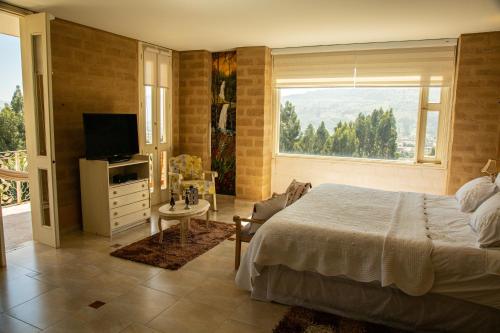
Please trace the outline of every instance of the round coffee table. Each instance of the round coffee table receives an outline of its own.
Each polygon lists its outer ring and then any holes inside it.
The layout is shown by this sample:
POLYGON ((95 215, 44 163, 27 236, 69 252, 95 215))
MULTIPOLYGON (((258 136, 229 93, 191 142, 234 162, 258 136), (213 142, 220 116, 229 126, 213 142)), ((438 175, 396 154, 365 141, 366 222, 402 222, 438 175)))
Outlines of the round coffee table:
POLYGON ((158 228, 160 233, 159 238, 160 244, 163 240, 163 229, 161 223, 161 219, 170 220, 180 220, 181 246, 183 246, 186 244, 187 234, 189 232, 190 218, 206 215, 206 225, 208 229, 209 223, 209 214, 210 204, 207 200, 200 199, 197 205, 190 205, 190 209, 185 209, 185 203, 181 200, 176 202, 173 210, 170 210, 170 205, 168 204, 161 206, 159 209, 158 228))

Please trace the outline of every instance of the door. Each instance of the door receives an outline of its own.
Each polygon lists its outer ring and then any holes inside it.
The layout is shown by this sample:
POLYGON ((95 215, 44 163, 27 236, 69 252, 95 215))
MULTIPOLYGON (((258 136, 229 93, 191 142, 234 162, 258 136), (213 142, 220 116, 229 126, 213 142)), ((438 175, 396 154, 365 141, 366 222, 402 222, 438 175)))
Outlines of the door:
POLYGON ((165 201, 169 198, 168 191, 168 179, 167 166, 171 151, 171 108, 172 104, 171 79, 171 70, 172 66, 171 51, 140 43, 139 48, 141 64, 140 65, 140 76, 143 82, 140 93, 140 137, 141 153, 149 156, 150 162, 150 182, 151 200, 153 205, 165 201))
POLYGON ((50 33, 50 17, 45 12, 26 16, 20 19, 22 65, 23 69, 24 107, 26 138, 29 165, 28 169, 31 201, 31 213, 33 229, 33 239, 53 247, 59 247, 58 211, 57 202, 56 179, 56 167, 54 153, 54 143, 52 101, 50 33))

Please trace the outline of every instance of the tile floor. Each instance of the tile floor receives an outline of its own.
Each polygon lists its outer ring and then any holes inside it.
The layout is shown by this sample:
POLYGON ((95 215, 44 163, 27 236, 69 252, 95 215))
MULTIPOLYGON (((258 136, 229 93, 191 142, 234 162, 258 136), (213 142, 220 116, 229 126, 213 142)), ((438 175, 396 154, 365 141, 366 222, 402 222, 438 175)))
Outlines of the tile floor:
MULTIPOLYGON (((156 214, 153 214, 153 223, 140 226, 120 234, 111 240, 77 232, 62 239, 62 248, 57 250, 35 243, 8 253, 8 267, 0 270, 0 332, 129 332, 166 332, 170 333, 211 332, 270 332, 287 310, 285 306, 251 300, 248 292, 238 290, 234 284, 234 241, 225 241, 187 264, 177 271, 170 271, 109 256, 115 244, 125 245, 156 232, 156 214), (107 303, 97 309, 87 306, 97 300, 107 303)), ((231 222, 233 214, 248 215, 253 203, 235 200, 230 197, 222 196, 218 199, 219 211, 211 214, 213 220, 231 222)))

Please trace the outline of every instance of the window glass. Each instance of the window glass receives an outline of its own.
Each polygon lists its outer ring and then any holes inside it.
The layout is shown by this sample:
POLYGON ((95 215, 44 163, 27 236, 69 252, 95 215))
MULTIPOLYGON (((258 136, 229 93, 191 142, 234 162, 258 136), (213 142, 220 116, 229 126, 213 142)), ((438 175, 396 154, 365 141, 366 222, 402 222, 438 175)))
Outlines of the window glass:
POLYGON ((441 97, 441 87, 429 87, 428 92, 429 90, 428 97, 428 103, 440 103, 441 97))
POLYGON ((145 89, 144 93, 145 99, 144 103, 145 117, 145 138, 146 144, 152 144, 153 140, 153 104, 152 87, 147 85, 143 88, 145 89))
POLYGON ((160 115, 160 142, 162 143, 166 143, 166 125, 165 121, 166 109, 166 88, 160 88, 160 111, 159 109, 160 115))
POLYGON ((416 153, 416 136, 420 91, 420 87, 363 87, 360 88, 279 88, 280 104, 280 111, 279 152, 283 153, 380 159, 399 160, 413 160, 416 153))
POLYGON ((438 131, 439 119, 439 112, 427 111, 427 117, 425 137, 424 156, 427 157, 432 157, 432 158, 436 157, 436 148, 438 131))

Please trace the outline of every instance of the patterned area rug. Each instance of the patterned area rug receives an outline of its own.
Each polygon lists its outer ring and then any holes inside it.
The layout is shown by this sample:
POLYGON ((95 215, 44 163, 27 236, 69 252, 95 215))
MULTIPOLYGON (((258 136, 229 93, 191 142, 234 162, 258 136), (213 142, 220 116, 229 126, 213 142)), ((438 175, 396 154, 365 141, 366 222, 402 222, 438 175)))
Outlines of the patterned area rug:
POLYGON ((272 333, 402 333, 407 331, 391 328, 385 326, 348 319, 334 315, 307 309, 300 307, 292 307, 277 325, 274 329, 272 333))
POLYGON ((192 219, 190 223, 190 229, 186 244, 183 248, 180 244, 180 230, 178 224, 165 229, 163 233, 163 242, 159 244, 159 233, 121 248, 112 252, 111 255, 117 257, 150 265, 172 270, 176 270, 195 258, 204 253, 226 239, 233 235, 235 231, 235 225, 213 221, 209 222, 208 229, 205 224, 205 220, 192 219))

